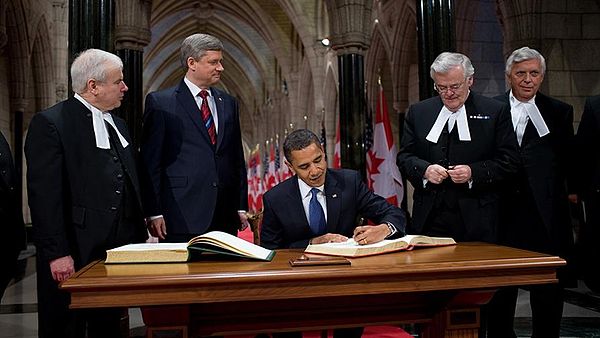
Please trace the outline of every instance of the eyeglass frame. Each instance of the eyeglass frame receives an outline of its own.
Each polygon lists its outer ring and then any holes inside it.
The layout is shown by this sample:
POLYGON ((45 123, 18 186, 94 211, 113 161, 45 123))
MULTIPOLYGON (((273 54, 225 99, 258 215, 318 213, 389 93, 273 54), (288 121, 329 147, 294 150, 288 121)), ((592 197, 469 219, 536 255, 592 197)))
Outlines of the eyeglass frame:
POLYGON ((446 94, 448 91, 452 91, 452 93, 456 93, 456 91, 460 90, 470 77, 465 77, 463 81, 462 82, 457 84, 453 84, 449 86, 441 86, 446 88, 440 88, 435 82, 433 86, 435 91, 442 95, 446 94))

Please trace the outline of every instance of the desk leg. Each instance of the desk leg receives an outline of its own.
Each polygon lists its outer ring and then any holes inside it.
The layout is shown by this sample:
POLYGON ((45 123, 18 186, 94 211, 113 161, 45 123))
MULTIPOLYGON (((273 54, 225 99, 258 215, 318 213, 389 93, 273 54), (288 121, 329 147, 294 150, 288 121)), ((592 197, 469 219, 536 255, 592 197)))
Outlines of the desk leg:
POLYGON ((189 306, 185 305, 179 306, 168 306, 146 307, 141 307, 142 316, 147 329, 146 338, 188 338, 190 313, 189 306))

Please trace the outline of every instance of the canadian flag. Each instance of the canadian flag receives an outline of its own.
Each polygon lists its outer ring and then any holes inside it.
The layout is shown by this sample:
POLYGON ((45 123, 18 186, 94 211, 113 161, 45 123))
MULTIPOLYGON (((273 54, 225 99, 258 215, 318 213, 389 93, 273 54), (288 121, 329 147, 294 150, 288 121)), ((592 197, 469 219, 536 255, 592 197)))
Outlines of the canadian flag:
POLYGON ((273 142, 270 142, 269 155, 268 170, 266 173, 264 180, 265 184, 264 188, 266 192, 279 183, 279 174, 276 169, 275 156, 275 151, 273 142))
POLYGON ((375 119, 375 125, 373 133, 373 142, 372 146, 367 153, 367 176, 369 185, 375 193, 385 198, 391 204, 399 206, 402 201, 404 191, 400 172, 396 164, 396 157, 398 152, 393 140, 387 105, 385 99, 382 86, 380 86, 375 119))
POLYGON ((284 159, 285 157, 283 153, 283 150, 281 150, 280 161, 281 161, 280 168, 280 181, 282 182, 287 179, 293 176, 293 173, 290 171, 289 167, 285 164, 284 159))
POLYGON ((263 209, 262 202, 263 189, 261 176, 262 168, 260 157, 260 151, 257 147, 251 154, 249 163, 248 174, 248 185, 249 189, 248 196, 249 206, 249 210, 255 212, 259 212, 263 209))
POLYGON ((341 168, 341 158, 340 137, 340 131, 339 116, 338 118, 336 130, 336 140, 334 150, 334 154, 332 164, 332 168, 341 168))

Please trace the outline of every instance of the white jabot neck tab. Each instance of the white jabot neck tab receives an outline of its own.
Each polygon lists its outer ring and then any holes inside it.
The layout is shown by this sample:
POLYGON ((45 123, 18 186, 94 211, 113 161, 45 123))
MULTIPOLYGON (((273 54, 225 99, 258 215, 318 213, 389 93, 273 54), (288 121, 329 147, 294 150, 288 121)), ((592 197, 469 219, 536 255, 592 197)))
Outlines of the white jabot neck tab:
POLYGON ((457 125, 459 137, 460 141, 471 141, 470 131, 468 124, 465 105, 463 105, 460 109, 453 113, 443 105, 434 124, 426 138, 429 142, 437 143, 442 132, 444 126, 448 121, 448 131, 451 132, 455 124, 457 125))
POLYGON ((116 126, 113 119, 111 114, 103 112, 98 109, 92 105, 83 98, 79 94, 75 93, 74 96, 78 100, 91 111, 92 117, 93 128, 95 136, 96 144, 97 148, 104 149, 110 149, 110 144, 108 131, 104 122, 105 121, 111 125, 115 131, 123 148, 127 148, 128 143, 116 126))
POLYGON ((511 109, 511 116, 514 128, 517 129, 519 126, 519 121, 527 121, 526 116, 532 122, 537 131, 539 136, 542 137, 550 133, 550 132, 538 108, 535 103, 535 96, 530 100, 526 102, 519 101, 513 94, 512 89, 509 94, 509 98, 511 109))

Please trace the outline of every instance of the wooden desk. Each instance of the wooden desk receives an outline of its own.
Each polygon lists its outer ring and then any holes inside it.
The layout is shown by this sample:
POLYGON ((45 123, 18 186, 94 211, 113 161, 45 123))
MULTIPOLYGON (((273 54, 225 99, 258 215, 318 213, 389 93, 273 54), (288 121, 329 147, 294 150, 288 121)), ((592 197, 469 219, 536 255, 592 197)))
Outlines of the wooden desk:
POLYGON ((351 266, 291 267, 287 261, 300 255, 300 251, 280 250, 272 262, 238 261, 212 261, 181 264, 145 264, 105 265, 101 262, 92 263, 61 284, 62 288, 71 292, 71 308, 124 307, 142 307, 149 335, 157 328, 166 327, 182 329, 176 336, 217 335, 283 331, 287 329, 310 330, 325 328, 405 323, 425 323, 425 337, 476 337, 479 324, 479 307, 489 300, 496 288, 504 286, 556 283, 556 268, 566 263, 560 258, 522 250, 481 243, 462 243, 456 246, 432 248, 354 259, 351 266))

